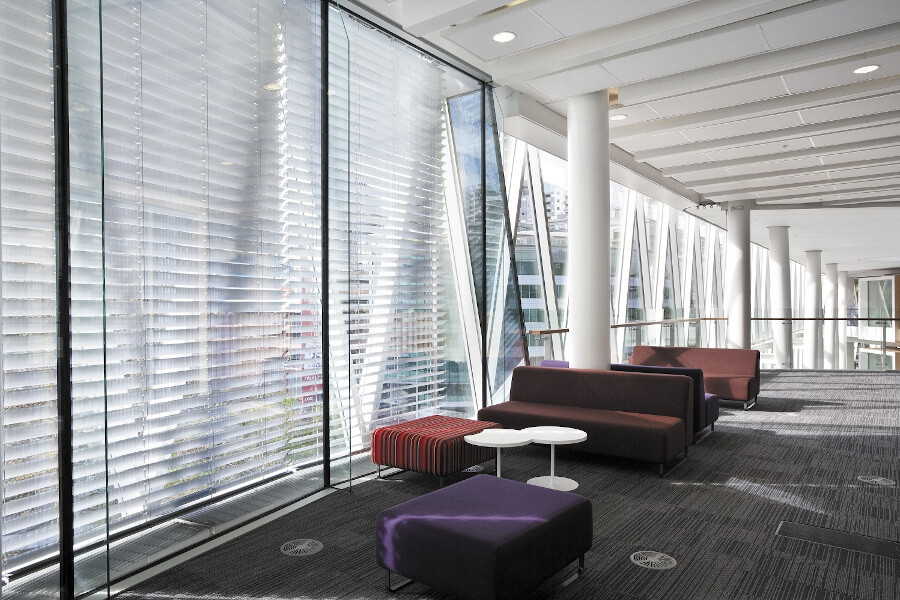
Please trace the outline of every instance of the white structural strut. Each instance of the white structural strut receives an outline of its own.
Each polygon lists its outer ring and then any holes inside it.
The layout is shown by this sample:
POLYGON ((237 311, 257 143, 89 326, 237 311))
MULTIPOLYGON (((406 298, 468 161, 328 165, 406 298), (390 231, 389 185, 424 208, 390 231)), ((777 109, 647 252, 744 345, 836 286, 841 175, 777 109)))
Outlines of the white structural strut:
POLYGON ((751 314, 751 286, 750 203, 730 203, 724 208, 727 212, 725 294, 727 325, 727 348, 750 348, 751 340, 750 318, 751 314))
MULTIPOLYGON (((823 295, 824 315, 826 319, 833 319, 838 317, 838 264, 829 262, 825 267, 825 287, 823 295)), ((837 333, 836 322, 832 320, 825 320, 823 324, 823 365, 825 369, 833 369, 840 368, 837 353, 837 333)))
POLYGON ((790 369, 793 365, 792 330, 792 306, 790 277, 789 230, 788 226, 772 226, 768 228, 769 234, 769 263, 771 298, 770 302, 771 310, 771 317, 784 320, 772 322, 774 351, 777 368, 784 369, 790 369))
POLYGON ((572 366, 577 368, 608 369, 611 357, 610 336, 610 280, 609 267, 610 245, 609 120, 608 90, 599 92, 572 97, 568 102, 569 238, 569 264, 568 280, 569 316, 568 353, 572 366))
MULTIPOLYGON (((848 272, 844 271, 838 271, 838 287, 837 314, 838 318, 843 319, 847 318, 848 314, 848 306, 852 303, 853 287, 848 272)), ((853 356, 848 347, 847 338, 847 321, 837 321, 837 328, 838 364, 837 368, 842 369, 854 369, 853 356)))
MULTIPOLYGON (((805 283, 805 317, 809 319, 821 319, 822 315, 821 250, 811 250, 805 252, 807 261, 805 283)), ((821 340, 821 320, 805 320, 804 325, 804 345, 803 368, 812 369, 820 368, 819 356, 821 356, 822 347, 821 340)))

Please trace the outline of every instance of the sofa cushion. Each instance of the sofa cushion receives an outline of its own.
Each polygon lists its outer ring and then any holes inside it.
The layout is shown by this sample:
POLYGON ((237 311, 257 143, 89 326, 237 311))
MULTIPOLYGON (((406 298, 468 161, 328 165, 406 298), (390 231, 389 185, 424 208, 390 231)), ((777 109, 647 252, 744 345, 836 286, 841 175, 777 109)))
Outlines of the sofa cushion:
POLYGON ((481 409, 478 414, 479 419, 499 422, 503 427, 517 429, 540 425, 548 425, 578 428, 587 432, 587 440, 571 447, 574 449, 659 463, 668 462, 680 454, 693 437, 686 439, 683 419, 663 415, 645 414, 532 402, 510 401, 481 409))
MULTIPOLYGON (((751 384, 753 378, 745 376, 729 375, 713 375, 705 376, 705 384, 709 392, 716 394, 719 398, 745 401, 755 396, 751 384)), ((758 386, 756 392, 758 394, 758 386)))
POLYGON ((441 591, 472 600, 515 599, 524 598, 547 578, 587 552, 592 544, 592 503, 582 496, 485 475, 478 475, 450 486, 418 497, 382 511, 376 519, 376 557, 379 565, 394 572, 432 586, 441 591))
POLYGON ((718 410, 712 420, 706 412, 707 403, 705 399, 704 376, 702 369, 683 367, 665 367, 644 365, 612 364, 609 370, 625 372, 655 373, 659 374, 682 375, 691 377, 693 381, 693 432, 700 432, 718 417, 718 410))
POLYGON ((510 388, 509 400, 610 410, 668 416, 681 419, 687 428, 686 437, 693 437, 693 381, 688 377, 681 375, 667 375, 574 369, 567 369, 532 367, 517 367, 514 372, 510 388))

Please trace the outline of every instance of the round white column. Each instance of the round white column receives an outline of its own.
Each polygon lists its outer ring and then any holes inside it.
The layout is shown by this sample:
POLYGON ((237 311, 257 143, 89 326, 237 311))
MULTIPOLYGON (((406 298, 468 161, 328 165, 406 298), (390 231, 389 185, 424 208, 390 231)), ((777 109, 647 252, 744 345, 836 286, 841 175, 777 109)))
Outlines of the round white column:
MULTIPOLYGON (((851 298, 854 292, 848 272, 844 271, 838 271, 838 306, 837 315, 839 319, 846 319, 848 315, 848 307, 851 302, 851 298)), ((853 359, 847 341, 847 323, 845 320, 837 321, 838 367, 840 369, 853 369, 853 359)))
MULTIPOLYGON (((829 262, 825 267, 825 288, 823 293, 824 315, 826 319, 835 319, 838 315, 838 264, 829 262)), ((837 331, 836 322, 832 320, 825 320, 823 324, 823 368, 828 369, 840 368, 837 353, 837 331)))
POLYGON ((568 288, 568 315, 569 330, 567 348, 571 365, 576 368, 608 369, 610 365, 610 213, 609 146, 609 116, 608 91, 602 91, 573 97, 568 100, 568 125, 569 223, 567 284, 568 288))
POLYGON ((783 320, 772 321, 774 355, 778 369, 793 369, 792 326, 791 322, 792 314, 788 226, 772 226, 768 228, 769 238, 769 246, 770 300, 771 312, 770 317, 783 320))
POLYGON ((750 203, 729 203, 726 207, 727 222, 726 243, 725 296, 727 324, 726 347, 749 349, 751 344, 751 269, 750 240, 750 203))
MULTIPOLYGON (((818 319, 822 318, 821 250, 812 250, 805 253, 807 260, 805 282, 804 317, 818 319)), ((818 357, 821 353, 821 321, 805 320, 804 326, 803 365, 804 369, 816 369, 819 365, 818 357)))

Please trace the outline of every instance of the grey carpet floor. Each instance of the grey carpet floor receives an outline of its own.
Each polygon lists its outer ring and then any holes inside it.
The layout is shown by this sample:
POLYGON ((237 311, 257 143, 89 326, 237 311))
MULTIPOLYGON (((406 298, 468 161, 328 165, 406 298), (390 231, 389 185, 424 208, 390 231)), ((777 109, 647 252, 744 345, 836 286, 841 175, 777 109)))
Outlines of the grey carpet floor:
MULTIPOLYGON (((780 521, 789 521, 900 542, 900 487, 884 487, 858 482, 857 475, 877 475, 900 481, 900 373, 827 373, 795 371, 766 373, 758 405, 748 412, 726 406, 713 434, 691 449, 690 455, 665 478, 658 477, 655 465, 593 456, 559 449, 557 472, 580 481, 578 492, 594 501, 594 544, 586 559, 586 575, 560 590, 552 587, 570 573, 564 571, 535 594, 534 598, 583 599, 639 600, 686 599, 763 600, 848 599, 895 600, 900 597, 900 560, 774 535, 780 521), (658 550, 677 558, 678 565, 670 571, 650 571, 631 564, 628 556, 638 550, 658 550)), ((402 472, 385 481, 369 481, 354 485, 351 493, 337 492, 144 582, 118 597, 129 600, 308 599, 448 599, 418 582, 392 595, 384 591, 384 573, 374 563, 374 516, 382 509, 437 488, 437 478, 402 472), (281 543, 298 537, 322 540, 325 550, 308 558, 281 555, 281 543)), ((548 448, 531 446, 508 450, 504 457, 504 477, 521 481, 548 472, 548 448)))

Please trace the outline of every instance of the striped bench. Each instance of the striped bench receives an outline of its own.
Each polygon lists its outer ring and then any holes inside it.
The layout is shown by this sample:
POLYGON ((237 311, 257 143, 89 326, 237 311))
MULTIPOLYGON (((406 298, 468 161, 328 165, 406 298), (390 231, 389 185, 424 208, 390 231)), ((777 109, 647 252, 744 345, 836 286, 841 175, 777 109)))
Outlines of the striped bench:
POLYGON ((480 463, 490 460, 494 457, 494 448, 474 446, 465 442, 464 436, 479 433, 485 429, 499 427, 498 423, 435 415, 377 429, 371 434, 371 461, 378 465, 379 475, 382 466, 392 467, 444 477, 480 463))

